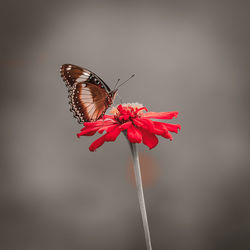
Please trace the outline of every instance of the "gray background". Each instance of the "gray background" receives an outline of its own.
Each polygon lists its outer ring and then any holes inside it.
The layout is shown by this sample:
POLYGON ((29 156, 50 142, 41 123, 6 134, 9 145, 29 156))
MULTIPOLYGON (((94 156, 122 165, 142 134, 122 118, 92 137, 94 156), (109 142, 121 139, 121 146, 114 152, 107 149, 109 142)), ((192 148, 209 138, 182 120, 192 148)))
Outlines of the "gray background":
POLYGON ((112 87, 118 77, 125 79, 135 72, 137 76, 119 90, 124 102, 141 102, 153 111, 180 111, 178 122, 184 126, 180 134, 174 136, 173 143, 161 138, 158 147, 150 151, 141 144, 140 149, 154 162, 158 177, 151 186, 145 188, 145 195, 153 246, 153 250, 232 250, 250 249, 249 239, 250 221, 248 146, 248 129, 249 40, 249 4, 244 1, 76 1, 16 1, 1 2, 1 106, 2 116, 0 186, 0 249, 7 250, 85 250, 107 249, 114 250, 145 249, 145 244, 136 191, 128 179, 128 168, 130 156, 129 147, 122 136, 114 143, 107 143, 95 153, 88 152, 88 146, 96 137, 76 139, 80 127, 69 111, 66 89, 59 75, 59 66, 64 63, 72 63, 89 68, 102 77, 112 87))

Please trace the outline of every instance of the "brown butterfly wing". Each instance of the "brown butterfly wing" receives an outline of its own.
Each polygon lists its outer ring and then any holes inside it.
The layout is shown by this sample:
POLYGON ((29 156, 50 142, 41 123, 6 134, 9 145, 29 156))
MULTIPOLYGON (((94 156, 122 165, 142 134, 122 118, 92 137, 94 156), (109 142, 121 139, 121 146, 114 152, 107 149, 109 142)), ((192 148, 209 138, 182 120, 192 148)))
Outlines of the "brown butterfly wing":
POLYGON ((60 70, 61 76, 65 82, 69 90, 73 87, 76 82, 82 82, 86 81, 90 78, 91 74, 92 73, 88 70, 84 68, 71 64, 65 64, 61 66, 60 70))
POLYGON ((108 97, 108 93, 105 90, 105 89, 97 85, 87 82, 83 82, 85 83, 76 83, 72 88, 72 90, 69 96, 70 101, 69 102, 71 106, 71 110, 76 118, 77 118, 79 123, 81 123, 85 121, 95 121, 99 119, 102 114, 104 114, 108 106, 106 103, 106 98, 108 97))
POLYGON ((95 121, 100 118, 102 114, 104 114, 113 101, 113 97, 110 96, 111 91, 107 84, 106 85, 102 79, 92 72, 84 68, 75 65, 69 64, 62 65, 60 70, 62 78, 65 82, 69 92, 69 101, 71 108, 69 109, 73 112, 73 116, 78 119, 78 122, 81 123, 85 121, 95 121))
POLYGON ((107 84, 99 77, 96 74, 85 68, 80 67, 72 64, 65 64, 61 66, 60 70, 61 76, 65 82, 67 87, 69 88, 69 91, 71 89, 76 82, 83 82, 87 81, 94 84, 100 84, 105 88, 107 92, 110 92, 111 90, 107 84))

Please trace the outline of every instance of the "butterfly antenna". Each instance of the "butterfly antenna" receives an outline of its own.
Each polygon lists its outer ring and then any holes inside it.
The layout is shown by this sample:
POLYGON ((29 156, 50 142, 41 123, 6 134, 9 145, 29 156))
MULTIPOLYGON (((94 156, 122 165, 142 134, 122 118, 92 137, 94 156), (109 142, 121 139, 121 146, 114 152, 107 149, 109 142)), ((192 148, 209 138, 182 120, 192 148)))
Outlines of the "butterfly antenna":
POLYGON ((134 74, 125 81, 118 86, 117 86, 116 90, 117 89, 127 82, 136 75, 134 74))
POLYGON ((120 80, 120 79, 119 77, 115 85, 114 89, 116 89, 116 87, 120 80))

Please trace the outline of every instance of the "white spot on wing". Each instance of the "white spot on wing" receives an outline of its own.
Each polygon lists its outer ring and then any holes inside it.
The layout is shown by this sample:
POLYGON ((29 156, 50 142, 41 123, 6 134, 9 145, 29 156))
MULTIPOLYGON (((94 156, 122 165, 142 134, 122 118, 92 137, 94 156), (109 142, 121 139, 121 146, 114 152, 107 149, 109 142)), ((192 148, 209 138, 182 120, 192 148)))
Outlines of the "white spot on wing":
POLYGON ((96 109, 95 108, 95 104, 94 103, 90 105, 87 107, 87 109, 89 117, 93 117, 92 116, 94 113, 96 109))
POLYGON ((80 76, 80 77, 76 79, 76 82, 80 82, 85 81, 89 78, 89 76, 83 75, 80 76))
POLYGON ((83 98, 84 100, 85 98, 92 101, 90 102, 93 102, 93 99, 91 93, 89 91, 85 91, 80 93, 82 94, 81 95, 83 98))
POLYGON ((82 99, 82 101, 87 110, 87 112, 90 118, 92 117, 96 109, 96 107, 95 103, 93 103, 93 99, 91 93, 92 92, 84 91, 84 95, 82 99), (87 100, 87 103, 84 103, 84 99, 87 100), (90 103, 91 103, 93 104, 89 104, 90 103))

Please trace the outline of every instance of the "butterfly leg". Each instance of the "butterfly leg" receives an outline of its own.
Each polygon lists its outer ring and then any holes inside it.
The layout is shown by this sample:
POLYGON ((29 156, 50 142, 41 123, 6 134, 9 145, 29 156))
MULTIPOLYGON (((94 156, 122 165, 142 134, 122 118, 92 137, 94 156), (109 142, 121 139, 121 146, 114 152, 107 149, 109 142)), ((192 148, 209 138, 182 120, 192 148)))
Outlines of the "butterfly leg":
POLYGON ((120 104, 124 103, 123 102, 122 99, 118 93, 117 92, 117 96, 118 96, 120 100, 120 104))
POLYGON ((102 118, 103 124, 104 127, 104 115, 105 113, 103 111, 100 117, 101 120, 102 118))

